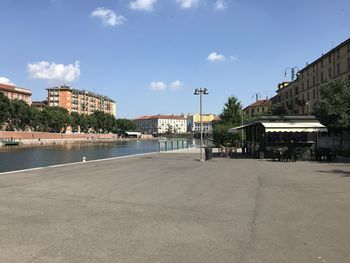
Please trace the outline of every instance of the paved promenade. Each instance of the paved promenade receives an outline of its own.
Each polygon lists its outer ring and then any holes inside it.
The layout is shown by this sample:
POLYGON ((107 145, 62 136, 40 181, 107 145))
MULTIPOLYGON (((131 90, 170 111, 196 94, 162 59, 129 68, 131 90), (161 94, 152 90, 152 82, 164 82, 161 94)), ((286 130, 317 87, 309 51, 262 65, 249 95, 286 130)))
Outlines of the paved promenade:
POLYGON ((282 163, 263 160, 218 158, 204 163, 196 161, 197 153, 183 151, 178 153, 163 153, 113 160, 87 163, 0 175, 0 262, 8 263, 15 262, 75 262, 90 263, 107 262, 194 262, 281 263, 285 262, 310 263, 350 263, 350 165, 345 163, 326 163, 308 162, 282 163))

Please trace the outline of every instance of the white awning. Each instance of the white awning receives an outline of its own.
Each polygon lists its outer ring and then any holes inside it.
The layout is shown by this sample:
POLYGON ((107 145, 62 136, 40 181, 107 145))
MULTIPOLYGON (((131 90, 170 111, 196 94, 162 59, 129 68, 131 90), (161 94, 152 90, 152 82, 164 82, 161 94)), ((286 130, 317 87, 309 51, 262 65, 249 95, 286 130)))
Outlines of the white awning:
POLYGON ((261 123, 265 128, 266 132, 327 132, 327 128, 323 125, 318 122, 267 122, 261 122, 261 123))
POLYGON ((326 127, 317 121, 313 121, 311 122, 257 122, 240 126, 232 128, 227 131, 230 133, 236 133, 237 131, 238 130, 243 129, 246 127, 252 126, 258 124, 256 123, 261 123, 265 128, 266 132, 327 132, 327 127, 326 127))
POLYGON ((141 136, 141 132, 132 132, 126 131, 125 133, 130 136, 141 136))

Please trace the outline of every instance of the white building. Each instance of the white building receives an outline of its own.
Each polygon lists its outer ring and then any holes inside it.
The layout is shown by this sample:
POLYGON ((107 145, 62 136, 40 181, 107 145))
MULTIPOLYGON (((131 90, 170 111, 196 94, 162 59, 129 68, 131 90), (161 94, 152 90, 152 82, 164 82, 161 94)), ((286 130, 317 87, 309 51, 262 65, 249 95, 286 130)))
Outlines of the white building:
POLYGON ((134 120, 137 126, 137 129, 143 133, 150 134, 169 134, 169 133, 173 134, 186 133, 187 131, 187 120, 186 116, 166 115, 156 115, 152 116, 143 116, 134 120))

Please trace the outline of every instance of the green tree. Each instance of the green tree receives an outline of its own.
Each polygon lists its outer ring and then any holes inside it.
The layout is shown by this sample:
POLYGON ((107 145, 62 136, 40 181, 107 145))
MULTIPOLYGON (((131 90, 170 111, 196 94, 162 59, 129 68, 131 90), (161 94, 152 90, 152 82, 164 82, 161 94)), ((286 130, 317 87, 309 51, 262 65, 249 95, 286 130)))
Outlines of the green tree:
POLYGON ((350 81, 335 80, 329 82, 321 87, 321 96, 322 100, 314 105, 313 110, 314 115, 319 119, 321 123, 328 127, 330 131, 340 132, 341 136, 341 146, 343 151, 343 134, 344 130, 350 130, 350 81))
POLYGON ((1 92, 0 93, 0 126, 4 124, 4 123, 9 121, 11 108, 11 103, 7 96, 5 96, 5 94, 1 92))
POLYGON ((87 126, 88 127, 87 130, 88 131, 98 132, 96 126, 97 128, 97 120, 95 115, 93 114, 86 116, 87 126))
POLYGON ((42 115, 42 119, 43 129, 44 131, 53 132, 59 133, 66 130, 67 126, 71 123, 70 117, 67 110, 63 108, 59 107, 48 107, 43 110, 42 115))
POLYGON ((30 124, 30 107, 26 102, 16 100, 12 102, 12 106, 10 110, 10 116, 9 129, 12 130, 25 130, 30 124))
POLYGON ((133 120, 125 119, 117 119, 116 122, 117 128, 122 131, 132 131, 136 130, 136 125, 134 121, 133 120))
POLYGON ((285 108, 283 107, 281 103, 276 103, 272 104, 269 108, 268 115, 275 116, 282 116, 287 114, 287 112, 285 108))
POLYGON ((30 107, 29 113, 30 117, 29 127, 30 127, 32 131, 41 131, 43 130, 42 119, 42 112, 33 107, 30 107))
POLYGON ((239 126, 241 124, 242 120, 242 114, 243 116, 242 109, 242 105, 235 96, 230 96, 224 106, 223 110, 220 116, 221 120, 223 123, 227 123, 231 124, 235 126, 239 126))
POLYGON ((213 126, 213 138, 214 142, 217 146, 222 145, 226 146, 239 144, 242 140, 241 133, 228 133, 228 129, 241 125, 245 116, 242 107, 242 105, 235 96, 230 96, 224 106, 223 110, 220 116, 221 121, 213 126))
POLYGON ((216 125, 215 125, 213 129, 213 139, 216 146, 220 146, 221 145, 226 146, 230 146, 239 144, 241 141, 241 137, 240 133, 229 133, 228 130, 234 127, 230 124, 220 123, 216 125))
POLYGON ((321 86, 321 96, 322 100, 314 105, 313 110, 314 114, 318 117, 321 122, 322 123, 333 129, 350 129, 350 82, 346 81, 337 80, 335 81, 331 81, 325 85, 321 86))

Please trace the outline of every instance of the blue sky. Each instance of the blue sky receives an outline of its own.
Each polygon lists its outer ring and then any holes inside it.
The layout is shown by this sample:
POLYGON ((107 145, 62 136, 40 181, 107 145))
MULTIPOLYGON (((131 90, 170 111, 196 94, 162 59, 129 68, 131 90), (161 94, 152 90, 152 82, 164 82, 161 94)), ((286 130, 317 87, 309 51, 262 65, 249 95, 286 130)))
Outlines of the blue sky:
POLYGON ((210 113, 220 113, 229 95, 237 96, 245 106, 253 102, 254 94, 259 93, 262 98, 273 96, 278 82, 290 80, 290 76, 284 77, 285 68, 297 66, 303 68, 306 62, 311 62, 330 49, 350 37, 350 0, 297 0, 293 1, 277 0, 101 0, 0 0, 0 35, 0 80, 14 83, 18 86, 32 89, 34 100, 44 100, 47 95, 45 88, 60 84, 65 84, 106 95, 116 100, 118 117, 134 118, 142 115, 198 112, 199 97, 193 95, 194 88, 207 87, 210 94, 204 98, 204 111, 210 113))

